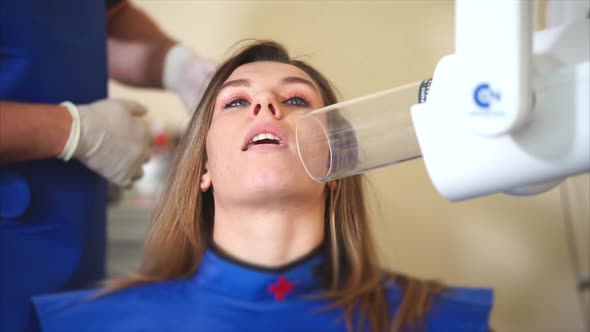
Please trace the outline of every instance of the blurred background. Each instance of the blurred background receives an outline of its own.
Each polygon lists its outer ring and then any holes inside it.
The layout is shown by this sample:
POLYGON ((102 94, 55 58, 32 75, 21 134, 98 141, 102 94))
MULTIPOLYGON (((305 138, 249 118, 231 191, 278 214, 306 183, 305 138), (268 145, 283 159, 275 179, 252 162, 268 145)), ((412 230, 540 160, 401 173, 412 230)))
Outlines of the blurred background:
MULTIPOLYGON (((522 198, 496 195, 460 203, 449 203, 439 196, 429 179, 421 159, 369 173, 367 188, 372 217, 382 259, 387 268, 425 278, 435 278, 451 285, 490 287, 495 290, 495 302, 491 320, 494 331, 535 332, 567 332, 590 331, 590 289, 578 291, 581 276, 590 277, 590 178, 588 174, 569 179, 556 188, 542 195, 522 198)), ((163 29, 204 56, 219 62, 227 56, 235 43, 245 38, 270 38, 285 44, 291 52, 309 62, 329 77, 340 91, 342 99, 357 97, 430 77, 439 58, 454 51, 454 2, 441 0, 425 1, 217 1, 134 0, 135 4, 157 20, 163 29)), ((159 188, 165 179, 176 137, 187 123, 189 116, 178 98, 170 93, 132 89, 110 82, 110 96, 137 99, 149 107, 157 146, 145 170, 145 177, 130 191, 122 193, 113 192, 113 201, 109 209, 109 275, 118 277, 138 267, 143 239, 159 188)), ((544 27, 545 1, 535 1, 536 28, 544 27)))

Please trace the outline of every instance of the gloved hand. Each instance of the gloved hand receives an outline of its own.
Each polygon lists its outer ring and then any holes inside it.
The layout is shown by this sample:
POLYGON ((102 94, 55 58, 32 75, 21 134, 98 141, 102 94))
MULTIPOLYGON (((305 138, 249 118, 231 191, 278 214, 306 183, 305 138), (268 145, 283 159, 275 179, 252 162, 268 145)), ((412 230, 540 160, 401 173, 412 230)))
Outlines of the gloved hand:
POLYGON ((143 117, 147 110, 142 105, 128 100, 106 99, 88 104, 76 106, 69 102, 61 103, 68 109, 73 119, 69 137, 62 152, 58 157, 66 161, 75 157, 92 170, 119 186, 129 188, 133 182, 143 175, 142 164, 148 160, 150 155, 150 138, 147 123, 143 117))
POLYGON ((164 61, 163 78, 163 86, 168 90, 176 92, 181 98, 190 113, 194 112, 205 90, 215 71, 215 67, 214 63, 206 59, 199 57, 190 49, 181 45, 176 45, 168 51, 164 61))

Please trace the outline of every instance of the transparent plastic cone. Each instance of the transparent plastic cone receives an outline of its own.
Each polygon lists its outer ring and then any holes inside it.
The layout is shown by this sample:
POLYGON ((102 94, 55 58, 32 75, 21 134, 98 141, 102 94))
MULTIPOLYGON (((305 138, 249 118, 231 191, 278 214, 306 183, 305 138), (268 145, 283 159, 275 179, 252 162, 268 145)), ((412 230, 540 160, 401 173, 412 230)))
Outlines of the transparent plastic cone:
POLYGON ((420 81, 411 84, 367 96, 346 101, 306 113, 298 120, 296 131, 297 146, 300 158, 308 174, 317 182, 325 182, 361 173, 419 157, 421 154, 411 118, 411 107, 418 102, 420 81))

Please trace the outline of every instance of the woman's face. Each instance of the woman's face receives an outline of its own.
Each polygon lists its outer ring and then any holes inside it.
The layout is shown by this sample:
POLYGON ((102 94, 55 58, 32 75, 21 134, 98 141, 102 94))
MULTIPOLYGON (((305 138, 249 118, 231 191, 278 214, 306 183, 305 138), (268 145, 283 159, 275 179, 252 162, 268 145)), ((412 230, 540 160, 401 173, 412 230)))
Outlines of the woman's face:
POLYGON ((216 203, 249 204, 265 204, 279 200, 287 203, 302 199, 322 202, 323 192, 325 185, 314 181, 307 175, 298 157, 295 139, 295 127, 297 119, 304 112, 325 106, 318 87, 304 71, 292 65, 275 62, 255 62, 239 66, 223 84, 216 98, 213 117, 207 137, 206 148, 208 157, 205 174, 200 187, 205 190, 213 186, 216 203))

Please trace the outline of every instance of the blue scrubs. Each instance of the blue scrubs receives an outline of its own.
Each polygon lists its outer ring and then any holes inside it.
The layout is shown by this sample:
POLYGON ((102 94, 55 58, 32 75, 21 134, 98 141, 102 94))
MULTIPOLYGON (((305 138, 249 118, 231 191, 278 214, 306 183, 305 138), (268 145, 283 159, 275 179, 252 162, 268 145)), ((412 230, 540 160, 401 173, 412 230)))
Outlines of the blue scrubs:
MULTIPOLYGON (((41 330, 45 332, 101 332, 105 331, 146 332, 192 332, 196 331, 219 332, 231 331, 274 332, 278 331, 293 332, 310 331, 345 332, 344 313, 342 309, 323 311, 328 303, 324 300, 310 299, 308 295, 317 295, 322 289, 317 277, 317 267, 325 263, 320 251, 285 270, 272 272, 253 268, 233 261, 210 249, 205 254, 198 271, 194 276, 179 280, 162 282, 130 288, 94 299, 88 299, 95 291, 75 292, 34 298, 41 330)), ((445 292, 436 298, 426 321, 426 330, 430 332, 487 332, 493 294, 490 290, 454 288, 445 292)), ((392 315, 397 311, 402 295, 397 285, 393 284, 387 288, 392 315)))
MULTIPOLYGON (((39 294, 84 287, 104 277, 105 215, 107 196, 107 182, 76 161, 66 162, 55 159, 0 165, 0 332, 20 332, 25 330, 32 317, 31 296, 39 294)), ((106 1, 54 0, 7 0, 0 3, 0 100, 33 103, 59 103, 66 100, 79 104, 89 103, 107 97, 106 22, 106 1)))

